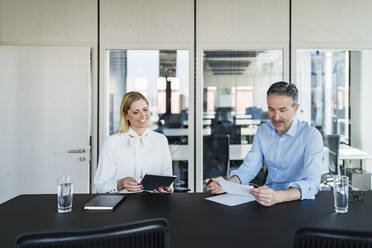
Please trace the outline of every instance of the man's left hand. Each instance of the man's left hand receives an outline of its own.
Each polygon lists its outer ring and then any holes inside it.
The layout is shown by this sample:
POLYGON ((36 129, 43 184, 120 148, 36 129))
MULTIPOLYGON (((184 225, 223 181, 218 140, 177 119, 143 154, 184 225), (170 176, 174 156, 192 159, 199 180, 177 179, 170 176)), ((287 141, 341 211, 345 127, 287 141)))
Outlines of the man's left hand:
POLYGON ((279 195, 280 194, 276 191, 266 186, 261 186, 263 187, 253 188, 250 191, 250 192, 255 198, 258 203, 264 206, 271 206, 275 204, 280 202, 279 195))

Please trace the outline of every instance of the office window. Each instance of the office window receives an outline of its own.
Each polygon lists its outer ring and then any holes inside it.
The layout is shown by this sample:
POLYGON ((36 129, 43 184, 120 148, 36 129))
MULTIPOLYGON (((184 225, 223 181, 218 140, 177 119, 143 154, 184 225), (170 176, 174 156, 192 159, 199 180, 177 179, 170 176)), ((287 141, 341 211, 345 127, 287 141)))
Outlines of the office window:
POLYGON ((173 161, 173 168, 174 172, 178 177, 175 186, 188 187, 188 109, 189 59, 189 52, 186 50, 107 50, 108 66, 108 74, 107 105, 106 134, 110 135, 116 132, 119 126, 120 120, 120 106, 123 95, 127 92, 132 91, 138 91, 145 95, 149 101, 151 114, 152 128, 155 132, 163 133, 167 138, 170 146, 170 150, 173 161))
POLYGON ((283 50, 232 51, 207 50, 203 52, 203 86, 204 90, 203 105, 203 178, 221 176, 226 176, 229 171, 239 166, 244 158, 242 154, 246 154, 250 149, 253 137, 259 125, 268 119, 267 112, 266 92, 269 86, 274 82, 283 80, 283 50))

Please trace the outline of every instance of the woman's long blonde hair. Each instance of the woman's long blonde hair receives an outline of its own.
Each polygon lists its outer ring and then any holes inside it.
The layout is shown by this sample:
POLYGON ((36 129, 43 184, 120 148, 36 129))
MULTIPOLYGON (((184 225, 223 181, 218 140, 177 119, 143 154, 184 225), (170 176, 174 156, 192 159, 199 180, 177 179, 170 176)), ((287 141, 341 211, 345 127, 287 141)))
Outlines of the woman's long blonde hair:
MULTIPOLYGON (((128 110, 129 110, 132 103, 139 100, 144 100, 149 106, 149 103, 145 96, 140 93, 136 91, 133 91, 126 93, 123 97, 120 108, 120 123, 118 131, 118 133, 124 133, 128 132, 130 124, 128 120, 125 119, 125 114, 128 114, 128 110)), ((152 126, 151 125, 151 121, 149 118, 148 123, 148 127, 152 126)))

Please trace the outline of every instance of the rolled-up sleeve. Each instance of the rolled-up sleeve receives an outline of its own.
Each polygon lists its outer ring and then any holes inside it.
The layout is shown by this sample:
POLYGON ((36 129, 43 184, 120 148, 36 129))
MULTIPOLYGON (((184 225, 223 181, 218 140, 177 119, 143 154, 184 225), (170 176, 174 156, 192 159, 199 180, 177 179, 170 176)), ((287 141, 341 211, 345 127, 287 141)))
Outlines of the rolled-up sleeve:
POLYGON ((243 162, 240 167, 236 170, 232 172, 230 176, 238 176, 242 184, 248 185, 247 184, 256 176, 263 164, 263 156, 262 149, 260 143, 260 129, 259 129, 254 138, 251 151, 249 151, 243 162))
POLYGON ((116 192, 117 190, 117 181, 114 177, 116 173, 116 166, 113 157, 113 153, 111 148, 110 150, 110 145, 107 141, 103 144, 101 155, 100 153, 98 168, 94 179, 94 183, 96 187, 97 193, 107 193, 116 192))
POLYGON ((289 188, 294 187, 300 189, 301 193, 301 199, 315 199, 315 195, 318 193, 319 189, 321 174, 321 170, 323 158, 323 142, 322 137, 318 130, 314 129, 306 147, 305 146, 303 173, 300 174, 307 175, 301 180, 294 181, 289 184, 289 188))

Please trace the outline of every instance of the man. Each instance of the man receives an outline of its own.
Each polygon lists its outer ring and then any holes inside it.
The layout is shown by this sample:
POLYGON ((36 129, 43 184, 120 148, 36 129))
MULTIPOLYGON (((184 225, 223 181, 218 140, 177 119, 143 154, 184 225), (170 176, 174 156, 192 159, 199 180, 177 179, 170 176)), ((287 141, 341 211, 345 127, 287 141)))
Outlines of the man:
MULTIPOLYGON (((306 122, 298 120, 296 116, 299 107, 298 100, 298 91, 295 85, 287 82, 278 82, 271 85, 267 92, 267 97, 268 111, 270 122, 265 123, 260 126, 254 138, 252 149, 247 155, 242 165, 227 180, 234 183, 247 184, 256 176, 264 162, 268 170, 268 177, 265 186, 251 189, 250 192, 255 198, 257 202, 264 206, 271 206, 277 203, 300 199, 314 199, 319 189, 323 152, 323 143, 321 135, 318 130, 312 127, 306 122)), ((224 193, 216 178, 211 179, 206 179, 208 190, 215 194, 224 193)))

